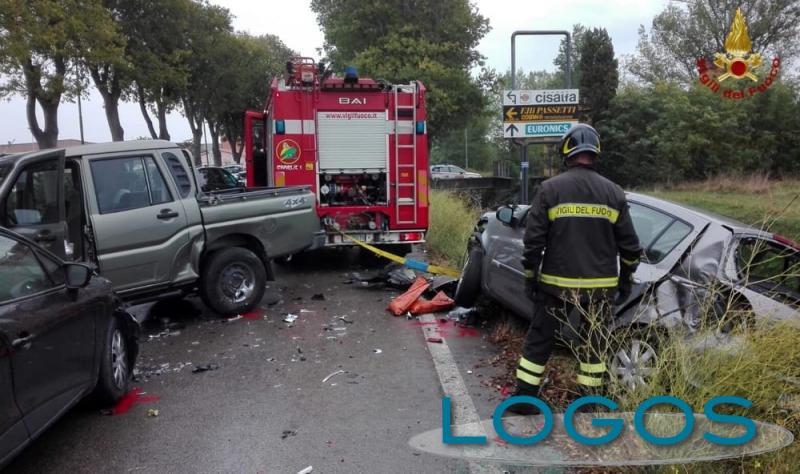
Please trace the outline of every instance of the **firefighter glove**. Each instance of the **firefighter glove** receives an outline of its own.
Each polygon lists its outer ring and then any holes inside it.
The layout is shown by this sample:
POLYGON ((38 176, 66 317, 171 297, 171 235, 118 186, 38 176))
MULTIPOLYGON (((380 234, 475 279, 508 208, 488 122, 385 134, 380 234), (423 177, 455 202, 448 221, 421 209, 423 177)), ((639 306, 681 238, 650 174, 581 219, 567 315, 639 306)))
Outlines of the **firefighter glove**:
POLYGON ((620 305, 627 301, 631 294, 632 289, 633 277, 631 273, 623 271, 620 276, 619 280, 617 298, 616 296, 615 305, 620 305))
POLYGON ((529 299, 533 300, 538 288, 538 279, 536 273, 532 270, 525 270, 525 294, 529 299))

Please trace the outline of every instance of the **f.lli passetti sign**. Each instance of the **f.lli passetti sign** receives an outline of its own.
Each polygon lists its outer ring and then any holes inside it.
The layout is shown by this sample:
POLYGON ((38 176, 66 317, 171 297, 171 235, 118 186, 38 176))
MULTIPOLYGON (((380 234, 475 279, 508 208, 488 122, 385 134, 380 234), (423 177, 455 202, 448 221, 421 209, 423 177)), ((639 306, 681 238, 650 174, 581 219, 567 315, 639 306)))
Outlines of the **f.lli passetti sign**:
POLYGON ((709 64, 706 58, 700 58, 697 62, 700 83, 715 93, 719 93, 724 98, 736 100, 747 98, 766 91, 774 82, 779 72, 781 64, 780 58, 776 56, 772 59, 768 74, 761 79, 757 74, 758 68, 764 64, 761 55, 752 51, 752 45, 742 11, 737 8, 730 32, 727 36, 724 45, 725 53, 715 53, 713 63, 709 64), (753 84, 743 87, 738 86, 735 88, 725 87, 724 83, 732 79, 736 80, 743 79, 749 80, 753 84))

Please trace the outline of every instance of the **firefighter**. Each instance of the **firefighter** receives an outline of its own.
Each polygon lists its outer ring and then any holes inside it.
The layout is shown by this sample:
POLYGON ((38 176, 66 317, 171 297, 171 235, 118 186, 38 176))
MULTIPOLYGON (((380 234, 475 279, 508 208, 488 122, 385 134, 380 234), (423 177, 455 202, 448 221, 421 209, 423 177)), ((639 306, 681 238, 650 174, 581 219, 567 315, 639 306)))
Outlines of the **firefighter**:
MULTIPOLYGON (((594 168, 600 153, 600 136, 594 128, 585 124, 576 124, 563 136, 560 147, 567 171, 545 181, 538 189, 528 216, 524 238, 523 264, 526 274, 526 293, 534 304, 534 315, 528 331, 516 373, 518 387, 515 394, 538 397, 546 365, 554 346, 557 329, 575 309, 581 316, 580 346, 573 349, 579 360, 577 381, 584 394, 601 393, 607 367, 603 360, 605 338, 601 327, 612 314, 611 299, 624 300, 630 295, 633 274, 639 262, 641 248, 631 220, 624 192, 620 187, 599 174, 594 168)), ((515 404, 508 411, 520 414, 534 414, 539 411, 530 404, 515 404)))

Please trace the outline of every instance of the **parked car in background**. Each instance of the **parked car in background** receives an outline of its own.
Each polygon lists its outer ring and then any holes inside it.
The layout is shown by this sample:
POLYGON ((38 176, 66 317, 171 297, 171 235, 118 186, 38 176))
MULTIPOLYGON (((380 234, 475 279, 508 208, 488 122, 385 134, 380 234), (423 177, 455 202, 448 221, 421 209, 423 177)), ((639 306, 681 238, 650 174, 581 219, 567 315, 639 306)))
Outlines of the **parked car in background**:
POLYGON ((222 168, 234 175, 237 179, 241 180, 242 184, 246 183, 246 172, 243 166, 236 164, 230 164, 228 165, 224 165, 222 168))
POLYGON ((133 317, 122 308, 108 281, 94 273, 87 264, 65 262, 36 243, 0 227, 0 468, 76 403, 91 393, 101 406, 113 404, 127 392, 138 351, 139 325, 133 317))
POLYGON ((467 171, 457 166, 445 164, 441 164, 439 165, 434 165, 430 167, 430 171, 431 179, 435 180, 446 179, 477 178, 483 177, 480 174, 467 171))
POLYGON ((201 191, 206 192, 216 192, 230 190, 236 190, 243 191, 245 187, 244 182, 229 171, 220 167, 201 167, 197 169, 197 175, 198 185, 201 191))
MULTIPOLYGON (((773 321, 800 321, 800 246, 788 239, 724 217, 640 194, 628 193, 628 199, 632 220, 645 253, 635 275, 634 289, 627 301, 615 308, 615 320, 610 323, 610 329, 655 327, 657 332, 692 334, 698 329, 714 323, 703 318, 723 316, 728 309, 773 321)), ((478 222, 468 244, 468 255, 455 295, 455 302, 462 306, 472 306, 480 292, 528 320, 533 316, 533 305, 526 295, 522 262, 523 236, 530 206, 503 207, 495 213, 484 214, 478 222)), ((646 339, 631 338, 613 354, 612 371, 630 385, 642 384, 656 366, 657 348, 646 339)), ((577 336, 570 328, 562 327, 562 335, 569 339, 577 336)), ((575 314, 570 316, 569 326, 576 328, 581 319, 575 314)))
POLYGON ((220 314, 236 314, 247 311, 260 302, 268 278, 272 277, 271 260, 324 244, 324 235, 314 208, 316 198, 307 187, 256 188, 207 193, 199 192, 189 153, 173 143, 157 140, 145 140, 90 145, 38 151, 0 158, 0 225, 27 236, 65 260, 80 261, 95 265, 101 275, 109 279, 122 299, 132 303, 179 297, 197 291, 208 306, 220 314))

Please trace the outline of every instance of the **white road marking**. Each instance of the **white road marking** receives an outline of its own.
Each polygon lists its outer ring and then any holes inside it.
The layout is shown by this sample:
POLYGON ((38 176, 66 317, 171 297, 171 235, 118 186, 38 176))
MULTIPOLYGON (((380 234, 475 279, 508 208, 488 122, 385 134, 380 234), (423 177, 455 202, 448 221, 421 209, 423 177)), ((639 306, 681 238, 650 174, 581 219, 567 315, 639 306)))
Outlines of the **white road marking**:
MULTIPOLYGON (((480 423, 480 419, 472 399, 469 394, 465 383, 445 339, 441 343, 427 342, 428 337, 441 338, 437 330, 438 326, 436 316, 431 314, 425 314, 418 317, 422 324, 423 335, 426 339, 427 346, 438 374, 444 395, 450 396, 453 416, 453 434, 464 436, 488 436, 480 423), (471 424, 459 428, 459 425, 471 424)), ((482 465, 474 461, 469 461, 468 466, 471 473, 478 474, 485 473, 490 474, 504 472, 493 465, 482 465)))

